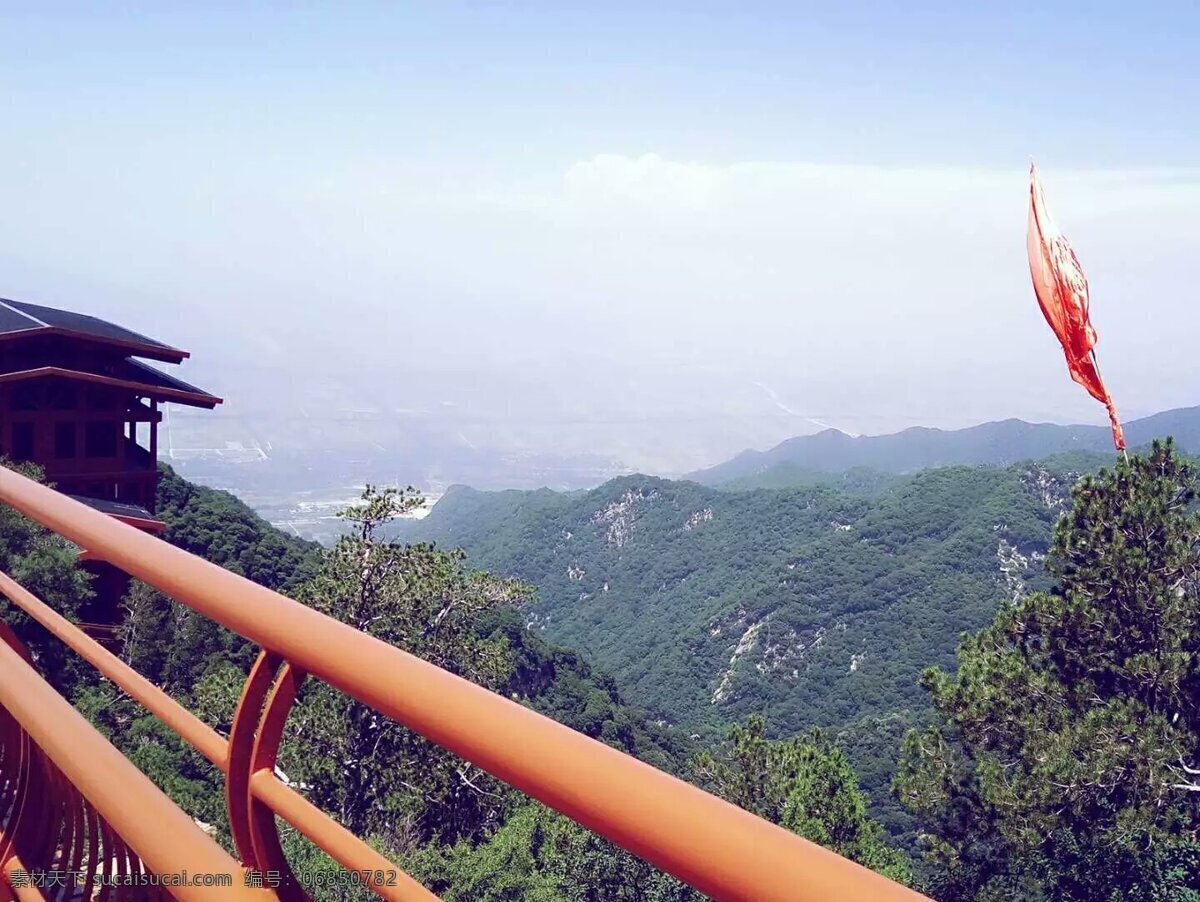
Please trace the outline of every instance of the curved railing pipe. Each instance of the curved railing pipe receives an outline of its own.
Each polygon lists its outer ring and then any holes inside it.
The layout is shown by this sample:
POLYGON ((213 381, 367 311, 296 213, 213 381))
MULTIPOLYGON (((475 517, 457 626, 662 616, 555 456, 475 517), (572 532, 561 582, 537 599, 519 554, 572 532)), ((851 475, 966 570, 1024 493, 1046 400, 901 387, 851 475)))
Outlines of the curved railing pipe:
MULTIPOLYGON (((265 652, 247 684, 259 680, 257 702, 263 702, 263 692, 278 693, 281 682, 305 674, 320 679, 421 734, 715 898, 789 902, 843 899, 917 899, 917 894, 861 866, 648 765, 338 621, 111 518, 8 469, 0 468, 0 500, 101 558, 260 645, 265 652)), ((262 786, 263 761, 273 761, 273 750, 256 748, 247 760, 259 761, 258 771, 237 778, 250 787, 251 805, 270 800, 254 791, 255 779, 262 786)))

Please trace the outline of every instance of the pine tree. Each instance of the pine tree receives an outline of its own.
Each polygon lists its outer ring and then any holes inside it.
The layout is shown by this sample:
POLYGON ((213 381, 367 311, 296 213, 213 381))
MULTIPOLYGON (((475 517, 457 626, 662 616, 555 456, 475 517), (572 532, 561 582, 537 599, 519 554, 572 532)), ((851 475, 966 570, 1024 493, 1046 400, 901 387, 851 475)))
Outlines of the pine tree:
POLYGON ((844 753, 819 731, 785 740, 766 739, 764 718, 757 715, 750 717, 745 726, 737 725, 730 729, 728 754, 719 758, 705 752, 698 757, 695 766, 699 779, 726 800, 904 884, 911 880, 908 857, 887 845, 882 827, 869 816, 867 799, 859 789, 856 775, 844 753))
POLYGON ((1069 899, 1193 898, 1200 884, 1195 834, 1200 825, 1200 789, 1195 778, 1200 730, 1200 516, 1196 510, 1200 477, 1168 441, 1083 481, 1073 490, 1074 509, 1059 522, 1046 565, 1057 585, 1005 607, 988 627, 962 642, 954 675, 932 668, 922 678, 938 714, 937 724, 907 736, 894 788, 903 803, 926 820, 928 849, 939 898, 1045 898, 1069 899))
MULTIPOLYGON (((527 590, 519 584, 465 569, 461 552, 445 552, 426 545, 403 545, 383 537, 388 522, 420 502, 408 491, 367 487, 361 503, 342 512, 352 529, 322 556, 317 575, 297 591, 297 600, 489 689, 499 689, 513 669, 504 641, 482 637, 477 627, 482 612, 520 600, 527 590)), ((435 836, 450 841, 494 827, 506 806, 504 786, 484 772, 323 683, 309 681, 288 723, 293 735, 284 750, 284 771, 309 787, 310 796, 354 832, 388 834, 396 823, 416 819, 422 840, 435 836)))

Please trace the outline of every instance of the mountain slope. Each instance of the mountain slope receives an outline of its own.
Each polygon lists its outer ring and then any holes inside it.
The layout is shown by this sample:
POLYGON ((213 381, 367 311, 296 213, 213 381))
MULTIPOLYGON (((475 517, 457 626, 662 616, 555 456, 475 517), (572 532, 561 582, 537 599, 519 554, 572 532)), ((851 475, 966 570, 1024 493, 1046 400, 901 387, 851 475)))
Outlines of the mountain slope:
POLYGON ((446 494, 425 520, 398 526, 408 541, 429 540, 465 548, 476 566, 532 582, 539 595, 523 612, 532 631, 580 651, 616 677, 622 698, 688 734, 710 742, 730 723, 761 712, 773 734, 789 735, 817 726, 830 728, 855 765, 879 818, 902 843, 914 841, 914 824, 888 793, 901 735, 924 716, 928 700, 917 684, 921 671, 932 663, 951 668, 960 634, 983 626, 1007 598, 1045 584, 1039 561, 1072 482, 1104 457, 1074 454, 1008 467, 953 467, 880 481, 877 474, 859 474, 844 491, 803 470, 782 474, 804 484, 774 489, 711 487, 639 476, 618 478, 590 492, 481 492, 458 486, 446 494))
MULTIPOLYGON (((909 473, 928 468, 964 464, 1004 465, 1070 451, 1109 452, 1112 446, 1108 427, 1081 425, 1034 424, 1012 419, 951 431, 916 426, 892 435, 852 437, 833 429, 788 440, 767 451, 746 451, 717 466, 689 474, 686 478, 707 485, 717 485, 758 476, 783 463, 804 469, 821 472, 841 472, 854 467, 867 467, 890 473, 909 473)), ((1200 406, 1163 412, 1124 424, 1129 447, 1148 444, 1153 437, 1173 435, 1182 451, 1200 452, 1200 406)))
MULTIPOLYGON (((666 770, 679 771, 692 752, 687 738, 647 720, 641 711, 627 704, 620 696, 612 676, 593 669, 590 663, 574 651, 556 646, 524 629, 524 622, 513 608, 490 610, 478 625, 482 634, 505 637, 513 658, 514 670, 505 694, 521 700, 551 717, 666 770)), ((234 494, 190 483, 164 464, 161 468, 156 509, 167 527, 164 538, 170 543, 268 587, 288 594, 314 575, 321 546, 293 536, 266 522, 234 494)), ((480 499, 496 500, 559 497, 548 491, 530 492, 473 493, 480 499)), ((199 660, 192 665, 201 673, 207 661, 199 660)), ((222 660, 227 649, 221 648, 215 658, 222 660)), ((484 512, 467 510, 471 518, 484 512)), ((248 645, 239 637, 235 645, 248 645)))
POLYGON ((449 492, 424 521, 404 525, 405 537, 463 546, 478 566, 531 581, 540 593, 526 611, 528 623, 552 640, 577 648, 613 674, 629 699, 671 721, 702 731, 762 710, 783 733, 817 725, 840 726, 862 717, 924 705, 916 677, 929 664, 951 665, 959 633, 985 624, 1003 599, 1041 579, 1037 565, 1079 461, 1071 457, 1034 466, 945 468, 905 478, 873 497, 822 486, 732 492, 641 476, 623 477, 587 493, 482 493, 462 488, 449 492))
POLYGON ((877 495, 903 481, 904 477, 900 474, 888 473, 868 467, 853 467, 842 472, 834 472, 810 469, 789 461, 785 461, 760 472, 721 483, 718 487, 726 491, 741 491, 757 489, 773 489, 827 486, 852 494, 867 496, 877 495))

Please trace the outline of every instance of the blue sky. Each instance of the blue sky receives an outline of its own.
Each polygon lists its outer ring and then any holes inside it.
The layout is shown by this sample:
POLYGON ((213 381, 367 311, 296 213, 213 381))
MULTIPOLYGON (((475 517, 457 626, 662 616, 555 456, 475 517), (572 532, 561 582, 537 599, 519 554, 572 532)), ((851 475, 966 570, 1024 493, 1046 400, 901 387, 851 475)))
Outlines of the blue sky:
MULTIPOLYGON (((939 418, 964 422, 998 416, 1103 420, 1065 375, 1048 330, 1037 318, 1022 267, 1023 177, 1031 154, 1043 169, 1051 205, 1092 277, 1103 366, 1118 399, 1139 412, 1200 400, 1189 394, 1200 378, 1176 327, 1157 332, 1145 306, 1200 327, 1190 277, 1200 203, 1197 44, 1200 16, 1195 4, 482 4, 0 4, 0 201, 0 295, 94 309, 191 346, 220 373, 256 357, 352 349, 364 330, 394 344, 421 335, 394 370, 430 383, 447 373, 494 372, 499 382, 538 366, 543 383, 568 384, 582 361, 635 380, 647 395, 637 403, 670 407, 701 377, 723 385, 765 383, 789 406, 862 431, 939 418), (235 313, 251 327, 232 339, 213 323, 235 313)), ((708 390, 694 413, 723 424, 742 401, 708 390)), ((584 407, 622 419, 602 381, 577 387, 584 407)), ((739 448, 811 426, 801 417, 731 441, 739 448)))
POLYGON ((1182 104, 1196 90, 1195 46, 1200 20, 1195 4, 880 4, 833 4, 417 4, 88 4, 6 4, 3 78, 12 88, 11 110, 25 133, 137 135, 149 126, 223 143, 230 129, 275 141, 304 140, 327 150, 475 159, 481 152, 509 161, 529 149, 573 159, 598 148, 722 162, 749 158, 871 163, 1002 165, 1036 147, 1044 157, 1085 166, 1190 164, 1200 127, 1182 104))

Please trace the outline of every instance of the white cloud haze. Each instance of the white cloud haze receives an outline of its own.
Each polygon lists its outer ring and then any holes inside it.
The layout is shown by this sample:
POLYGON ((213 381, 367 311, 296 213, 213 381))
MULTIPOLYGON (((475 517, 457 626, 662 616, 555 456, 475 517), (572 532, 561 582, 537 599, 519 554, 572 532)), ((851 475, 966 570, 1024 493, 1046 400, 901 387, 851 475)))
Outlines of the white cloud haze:
MULTIPOLYGON (((506 440, 530 447, 565 442, 620 454, 633 465, 679 470, 742 448, 818 428, 801 417, 784 416, 761 382, 790 410, 858 432, 886 431, 913 423, 954 426, 1005 416, 1103 423, 1103 412, 1072 382, 1032 296, 1024 254, 1026 160, 1005 169, 872 167, 780 162, 693 163, 647 154, 602 153, 571 161, 528 161, 489 169, 271 155, 206 157, 166 140, 137 158, 104 158, 105 147, 93 148, 85 167, 69 145, 33 158, 11 145, 0 151, 0 197, 10 214, 0 226, 5 295, 112 315, 195 351, 189 372, 251 407, 326 371, 422 406, 449 392, 477 396, 476 409, 510 422, 506 440), (254 356, 289 368, 286 374, 243 377, 254 356), (350 378, 364 357, 353 348, 376 346, 366 376, 350 378)), ((1194 278, 1200 175, 1198 170, 1073 171, 1044 162, 1042 172, 1051 209, 1078 253, 1091 282, 1101 368, 1126 416, 1199 402, 1200 360, 1192 348, 1200 320, 1194 278)))

